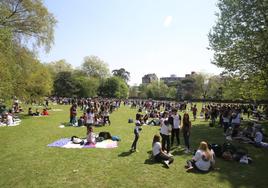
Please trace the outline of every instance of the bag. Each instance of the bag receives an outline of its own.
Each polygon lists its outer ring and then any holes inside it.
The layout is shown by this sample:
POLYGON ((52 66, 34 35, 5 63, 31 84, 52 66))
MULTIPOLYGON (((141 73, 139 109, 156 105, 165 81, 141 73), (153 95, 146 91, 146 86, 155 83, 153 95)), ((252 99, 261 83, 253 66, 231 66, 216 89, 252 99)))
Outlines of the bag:
POLYGON ((247 156, 248 152, 249 151, 245 148, 243 147, 239 147, 235 150, 237 151, 233 154, 233 158, 235 161, 239 161, 245 156, 247 156))
POLYGON ((224 153, 223 151, 222 157, 223 159, 229 161, 233 160, 233 159, 232 155, 230 151, 225 151, 224 153))
POLYGON ((129 118, 131 119, 128 119, 128 123, 133 123, 133 119, 129 118))
POLYGON ((99 137, 103 137, 105 139, 103 140, 109 139, 113 138, 112 137, 110 133, 108 132, 100 132, 99 135, 99 137))
POLYGON ((72 143, 77 144, 83 145, 84 144, 84 140, 81 139, 76 136, 72 136, 71 139, 72 143))
POLYGON ((223 153, 227 151, 231 153, 232 154, 234 154, 236 151, 236 147, 230 143, 224 143, 222 147, 222 151, 223 153))
POLYGON ((105 139, 102 137, 97 137, 96 140, 96 142, 101 142, 105 139))
POLYGON ((217 158, 218 157, 222 157, 222 149, 221 145, 215 144, 209 144, 209 148, 213 150, 217 158))

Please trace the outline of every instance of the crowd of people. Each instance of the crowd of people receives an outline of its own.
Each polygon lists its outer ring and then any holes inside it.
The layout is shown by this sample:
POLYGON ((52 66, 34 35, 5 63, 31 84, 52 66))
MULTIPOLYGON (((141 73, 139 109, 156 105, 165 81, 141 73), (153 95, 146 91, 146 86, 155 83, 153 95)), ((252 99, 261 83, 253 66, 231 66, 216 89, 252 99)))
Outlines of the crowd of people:
MULTIPOLYGON (((189 108, 187 110, 187 103, 181 103, 146 100, 128 100, 123 103, 133 108, 139 108, 137 115, 136 113, 136 118, 134 132, 134 140, 131 146, 131 152, 137 151, 137 144, 142 127, 142 125, 149 125, 160 126, 160 135, 154 135, 152 149, 155 160, 161 162, 167 166, 174 161, 173 156, 170 152, 176 140, 177 147, 180 147, 180 133, 182 134, 184 142, 185 153, 193 153, 190 149, 190 138, 192 125, 190 119, 189 113, 191 113, 195 122, 197 118, 204 119, 204 121, 210 121, 209 126, 222 127, 224 135, 228 138, 235 139, 242 134, 249 134, 251 143, 258 147, 263 147, 268 148, 268 144, 262 140, 264 139, 263 130, 259 124, 251 124, 252 130, 247 128, 241 129, 242 114, 249 116, 247 118, 254 117, 254 111, 257 111, 258 107, 253 105, 216 104, 203 105, 200 112, 200 117, 197 116, 198 112, 196 104, 188 104, 189 108), (182 119, 178 112, 182 112, 182 119)), ((213 168, 215 165, 215 157, 213 149, 208 149, 208 144, 204 141, 202 141, 199 148, 195 154, 192 160, 187 162, 187 171, 191 171, 194 169, 201 171, 206 171, 213 168)))
MULTIPOLYGON (((199 118, 205 121, 210 121, 209 125, 212 127, 222 127, 223 133, 227 140, 239 139, 243 139, 249 143, 259 147, 268 148, 268 143, 264 142, 264 134, 262 126, 256 123, 266 117, 258 111, 259 107, 255 105, 229 104, 218 104, 214 103, 202 105, 200 112, 199 112, 196 104, 184 102, 156 101, 150 100, 124 100, 95 98, 79 99, 54 97, 45 100, 43 104, 44 108, 40 113, 38 107, 34 112, 31 107, 28 110, 28 115, 33 116, 49 116, 48 108, 49 102, 66 105, 70 105, 70 117, 69 121, 70 125, 81 126, 86 126, 86 136, 87 144, 96 144, 96 138, 93 130, 93 126, 98 126, 111 125, 110 114, 119 108, 122 102, 126 106, 130 106, 131 108, 138 109, 135 119, 134 134, 134 139, 131 145, 130 152, 138 152, 137 147, 143 125, 160 126, 159 133, 153 136, 152 149, 152 155, 155 161, 163 163, 167 168, 174 161, 174 157, 171 152, 172 148, 184 148, 185 154, 193 153, 194 157, 188 161, 185 167, 188 173, 194 170, 207 172, 215 167, 215 156, 214 152, 205 141, 201 141, 199 147, 195 153, 192 147, 190 138, 192 131, 192 123, 189 116, 192 115, 192 121, 196 121, 199 118), (241 129, 241 122, 243 115, 248 118, 254 118, 254 122, 250 122, 245 128, 241 129), (181 146, 181 140, 180 135, 182 135, 184 146, 181 146), (82 111, 82 115, 78 117, 78 110, 82 111)), ((23 111, 19 104, 18 100, 15 100, 11 110, 1 110, 0 117, 0 125, 13 125, 21 121, 16 118, 16 114, 23 111)), ((77 142, 77 138, 72 138, 77 142)))

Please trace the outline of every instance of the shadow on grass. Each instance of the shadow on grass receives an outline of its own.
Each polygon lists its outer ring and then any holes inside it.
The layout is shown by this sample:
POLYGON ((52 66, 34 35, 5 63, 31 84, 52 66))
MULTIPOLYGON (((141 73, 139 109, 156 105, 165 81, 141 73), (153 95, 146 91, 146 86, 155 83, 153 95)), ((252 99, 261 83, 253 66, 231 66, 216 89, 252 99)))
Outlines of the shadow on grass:
POLYGON ((129 156, 134 152, 130 151, 125 151, 127 152, 122 152, 122 153, 117 156, 119 157, 125 157, 129 156))
POLYGON ((34 117, 32 116, 30 116, 26 114, 18 114, 18 117, 21 119, 29 119, 34 117))
MULTIPOLYGON (((230 183, 230 187, 236 188, 237 187, 243 187, 247 188, 256 187, 267 187, 268 180, 267 177, 267 172, 268 164, 264 161, 267 161, 268 150, 266 149, 255 148, 255 147, 249 144, 243 144, 233 141, 232 140, 232 144, 237 147, 241 146, 247 148, 249 153, 249 156, 253 159, 253 163, 248 165, 242 164, 238 162, 234 161, 226 161, 220 158, 216 158, 216 167, 221 169, 219 170, 214 170, 209 173, 217 173, 219 183, 226 181, 230 183)), ((192 150, 197 149, 201 141, 205 141, 212 144, 213 143, 219 144, 221 145, 226 142, 226 141, 223 135, 223 129, 218 128, 214 127, 210 127, 205 124, 199 125, 193 125, 190 140, 190 146, 192 150)))

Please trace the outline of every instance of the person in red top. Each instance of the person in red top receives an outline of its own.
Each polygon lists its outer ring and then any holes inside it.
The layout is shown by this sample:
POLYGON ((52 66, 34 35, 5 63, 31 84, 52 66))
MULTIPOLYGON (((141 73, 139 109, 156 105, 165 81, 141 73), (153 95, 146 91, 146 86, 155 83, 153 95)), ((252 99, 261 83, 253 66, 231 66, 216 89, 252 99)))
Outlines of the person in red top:
POLYGON ((49 114, 47 109, 43 109, 42 115, 44 116, 48 116, 49 114))

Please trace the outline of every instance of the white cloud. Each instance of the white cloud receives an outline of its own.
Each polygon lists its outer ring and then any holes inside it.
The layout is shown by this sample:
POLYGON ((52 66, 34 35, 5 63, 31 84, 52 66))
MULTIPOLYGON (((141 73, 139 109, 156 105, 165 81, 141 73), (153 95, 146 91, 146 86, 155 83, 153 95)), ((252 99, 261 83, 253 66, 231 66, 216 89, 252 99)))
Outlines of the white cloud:
POLYGON ((163 23, 164 27, 169 27, 172 22, 173 18, 172 16, 166 16, 163 23))

